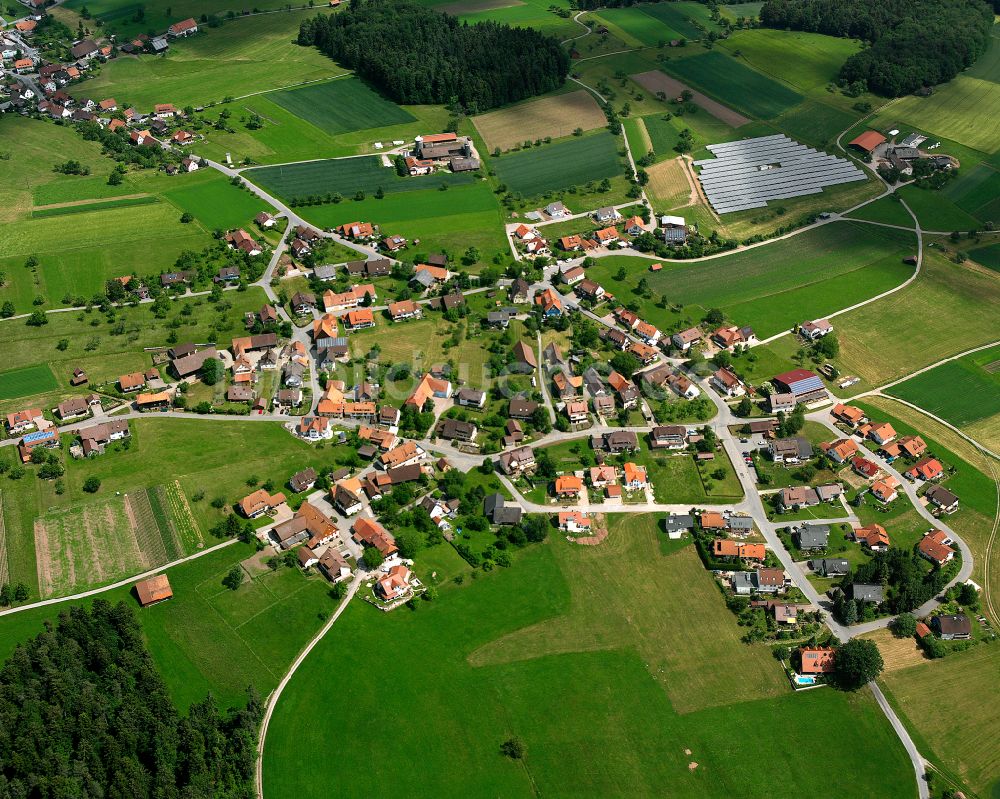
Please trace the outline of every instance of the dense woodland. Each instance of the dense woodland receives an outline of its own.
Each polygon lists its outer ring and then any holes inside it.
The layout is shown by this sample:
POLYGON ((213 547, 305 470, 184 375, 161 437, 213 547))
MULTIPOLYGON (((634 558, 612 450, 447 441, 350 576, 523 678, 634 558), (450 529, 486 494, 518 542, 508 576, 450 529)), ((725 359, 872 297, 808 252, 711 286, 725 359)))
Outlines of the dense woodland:
POLYGON ((126 604, 96 600, 90 611, 78 606, 61 615, 58 623, 27 643, 20 645, 0 671, 0 799, 208 799, 242 799, 253 795, 252 779, 261 706, 253 695, 245 709, 223 716, 211 697, 192 707, 186 717, 181 718, 146 650, 135 614, 126 604))
MULTIPOLYGON (((993 24, 993 13, 988 3, 979 0, 834 0, 768 0, 760 10, 761 23, 771 28, 807 31, 866 41, 869 46, 848 58, 841 69, 840 78, 844 84, 864 83, 870 91, 886 96, 900 96, 948 81, 972 64, 986 51, 993 24)), ((994 7, 1000 9, 1000 0, 992 0, 994 7)))
POLYGON ((552 91, 562 85, 569 68, 569 57, 557 40, 531 29, 515 28, 492 22, 482 22, 467 26, 453 17, 403 0, 352 0, 351 6, 340 14, 316 17, 301 23, 298 44, 316 46, 325 54, 365 78, 400 104, 459 104, 470 114, 552 91))

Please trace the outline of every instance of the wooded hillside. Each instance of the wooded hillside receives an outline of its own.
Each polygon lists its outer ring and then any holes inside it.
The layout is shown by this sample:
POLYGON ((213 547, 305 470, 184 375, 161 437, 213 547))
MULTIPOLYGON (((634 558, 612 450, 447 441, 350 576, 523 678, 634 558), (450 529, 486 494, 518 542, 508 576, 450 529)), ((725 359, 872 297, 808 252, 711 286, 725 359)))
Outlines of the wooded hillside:
POLYGON ((816 32, 834 36, 863 39, 870 46, 848 58, 841 69, 840 77, 846 84, 864 80, 869 90, 885 96, 899 96, 948 81, 975 62, 985 51, 993 24, 993 16, 990 6, 981 0, 881 0, 875 3, 865 0, 768 0, 760 10, 761 23, 768 27, 816 32))
POLYGON ((211 697, 192 707, 186 718, 180 717, 144 645, 140 626, 129 606, 97 600, 90 611, 78 606, 61 615, 58 624, 18 648, 0 671, 0 798, 61 799, 65 797, 121 799, 248 799, 254 795, 252 781, 261 708, 254 695, 245 710, 222 716, 211 697))
POLYGON ((569 57, 557 40, 531 29, 515 28, 490 21, 467 26, 451 16, 401 0, 354 0, 343 13, 316 17, 301 23, 298 44, 316 46, 325 54, 354 71, 397 102, 405 104, 440 104, 457 102, 470 114, 551 91, 562 85, 569 68, 569 57))

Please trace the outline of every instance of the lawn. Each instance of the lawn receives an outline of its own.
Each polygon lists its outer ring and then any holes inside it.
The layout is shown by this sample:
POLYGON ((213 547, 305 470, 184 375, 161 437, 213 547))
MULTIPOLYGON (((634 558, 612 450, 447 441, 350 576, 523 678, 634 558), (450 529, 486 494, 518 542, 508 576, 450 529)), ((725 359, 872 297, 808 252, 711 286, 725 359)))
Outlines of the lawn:
POLYGON ((782 241, 698 263, 667 264, 660 273, 648 273, 648 260, 617 256, 602 259, 589 270, 590 276, 622 300, 636 298, 642 307, 641 316, 669 328, 673 320, 655 303, 661 294, 672 304, 719 308, 735 322, 752 325, 761 339, 788 329, 805 319, 821 317, 899 284, 913 273, 901 260, 912 248, 912 235, 863 225, 837 223, 823 226, 782 241), (634 295, 639 280, 644 278, 651 294, 648 298, 634 295), (614 278, 621 266, 627 271, 623 282, 614 278))
MULTIPOLYGON (((306 577, 297 569, 283 568, 276 572, 257 573, 234 593, 220 584, 231 567, 252 554, 252 547, 237 544, 168 570, 174 597, 169 601, 137 612, 152 659, 163 677, 174 703, 183 710, 210 692, 223 708, 245 703, 247 685, 253 685, 261 697, 272 690, 300 650, 321 625, 319 612, 332 612, 334 604, 328 597, 328 584, 321 576, 306 577)), ((0 617, 0 657, 7 659, 16 644, 42 630, 42 624, 70 606, 58 605, 0 617)), ((112 602, 123 601, 138 608, 130 585, 99 595, 112 602)))
POLYGON ((654 516, 612 519, 610 537, 599 547, 577 547, 560 539, 520 554, 512 567, 442 590, 439 600, 410 613, 376 614, 363 604, 352 605, 289 684, 271 722, 263 766, 266 793, 276 799, 320 796, 332 778, 346 795, 366 794, 372 783, 392 778, 398 762, 408 762, 407 792, 415 796, 659 795, 705 797, 808 791, 819 768, 837 796, 865 796, 887 791, 906 793, 913 779, 902 748, 867 693, 848 695, 825 689, 794 696, 767 650, 739 643, 740 630, 690 546, 665 557, 660 553, 654 516), (847 736, 833 736, 818 750, 787 745, 814 732, 817 718, 829 729, 854 729, 882 753, 877 764, 860 753, 847 736), (387 683, 411 721, 385 736, 383 712, 357 713, 357 707, 376 708, 387 683), (314 674, 333 673, 353 687, 352 702, 316 703, 314 674), (525 742, 526 758, 512 762, 498 754, 498 745, 513 735, 525 742), (407 668, 370 655, 388 640, 406 656, 407 668), (732 736, 733 728, 759 718, 781 718, 780 725, 759 727, 753 736, 732 736), (336 733, 339 757, 317 762, 311 753, 336 733))
POLYGON ((58 387, 58 383, 48 364, 41 364, 0 372, 0 400, 16 399, 53 390, 58 387))
MULTIPOLYGON (((345 71, 314 48, 301 47, 294 42, 301 21, 324 11, 318 9, 300 10, 232 19, 216 29, 201 25, 198 34, 186 39, 173 40, 165 57, 149 55, 117 58, 102 67, 100 73, 86 84, 90 96, 115 97, 119 102, 149 110, 155 103, 170 102, 178 107, 206 105, 253 92, 289 87, 298 84, 341 74, 345 71)), ((172 21, 185 18, 176 14, 172 21)))
POLYGON ((801 94, 742 64, 730 56, 714 50, 709 52, 685 58, 666 61, 662 66, 665 71, 699 88, 720 101, 760 119, 773 119, 798 104, 803 99, 801 94))
POLYGON ((268 99, 326 132, 336 134, 371 128, 379 128, 415 121, 415 117, 392 102, 384 98, 358 78, 347 78, 269 94, 268 99))
POLYGON ((995 347, 941 365, 888 389, 888 393, 915 404, 957 426, 964 427, 1000 412, 1000 347, 995 347))
POLYGON ((506 155, 492 160, 498 179, 512 191, 528 196, 534 196, 621 175, 623 168, 617 152, 621 141, 606 130, 506 155))
POLYGON ((384 166, 380 156, 332 159, 255 168, 242 172, 242 176, 282 198, 291 200, 338 193, 349 199, 359 192, 373 195, 380 187, 386 194, 424 190, 444 185, 455 186, 472 183, 476 179, 471 173, 436 173, 428 176, 400 177, 393 168, 384 166))
POLYGON ((570 135, 577 127, 585 131, 605 126, 606 120, 605 115, 589 91, 581 89, 573 92, 532 100, 477 116, 471 120, 491 151, 495 148, 506 150, 525 142, 548 137, 557 138, 570 135))
POLYGON ((914 282, 888 298, 838 316, 836 322, 842 372, 858 375, 873 385, 882 385, 941 359, 976 346, 1000 339, 1000 318, 995 314, 982 314, 983 308, 994 306, 1000 301, 1000 282, 992 272, 970 264, 957 265, 936 252, 925 248, 921 273, 914 282), (946 326, 949 334, 943 337, 938 331, 946 326))
POLYGON ((980 796, 996 796, 1000 778, 1000 750, 994 745, 1000 735, 1000 717, 992 710, 1000 700, 996 676, 1000 668, 1000 650, 995 646, 980 645, 964 653, 953 654, 942 660, 925 661, 916 665, 886 672, 880 680, 893 705, 905 721, 921 752, 947 775, 956 777, 980 796), (943 714, 935 697, 935 686, 949 686, 949 712, 943 714))

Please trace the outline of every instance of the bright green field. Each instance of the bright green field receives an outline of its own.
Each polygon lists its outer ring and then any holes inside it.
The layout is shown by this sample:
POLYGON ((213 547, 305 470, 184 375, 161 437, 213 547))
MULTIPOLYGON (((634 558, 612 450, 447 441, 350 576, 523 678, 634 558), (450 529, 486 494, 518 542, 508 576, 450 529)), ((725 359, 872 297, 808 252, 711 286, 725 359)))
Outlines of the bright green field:
POLYGON ((989 154, 1000 150, 1000 125, 984 124, 984 120, 997 119, 1000 115, 1000 46, 1000 39, 995 33, 987 53, 969 69, 939 88, 929 97, 908 96, 893 102, 886 113, 898 122, 903 121, 989 154))
POLYGON ((350 78, 312 85, 305 87, 270 94, 269 99, 322 130, 332 133, 341 133, 370 128, 378 128, 415 121, 415 117, 374 91, 359 79, 350 78))
POLYGON ((671 313, 655 306, 661 293, 672 304, 721 308, 727 317, 742 324, 751 324, 759 338, 770 337, 807 319, 818 318, 872 296, 901 283, 912 274, 912 268, 901 262, 912 246, 912 236, 866 225, 828 224, 789 239, 704 262, 666 265, 658 274, 648 272, 648 260, 624 256, 603 258, 588 270, 591 277, 622 300, 638 299, 643 317, 669 328, 673 323, 671 313), (645 278, 653 298, 639 297, 632 292, 640 278, 645 278), (613 278, 622 265, 626 270, 626 279, 620 282, 613 278))
POLYGON ((58 216, 66 216, 97 211, 141 205, 146 205, 158 202, 158 198, 151 196, 142 197, 111 199, 80 205, 57 206, 57 207, 37 209, 32 212, 32 218, 42 218, 58 216))
POLYGON ((991 221, 1000 222, 1000 172, 987 163, 983 163, 973 169, 962 173, 959 179, 949 183, 941 192, 962 209, 983 222, 991 221))
POLYGON ((383 166, 379 156, 335 159, 257 168, 243 172, 244 177, 283 198, 290 199, 330 193, 339 193, 346 198, 352 198, 359 190, 372 195, 381 187, 386 194, 418 191, 443 185, 455 186, 472 183, 475 179, 471 173, 445 173, 414 177, 399 177, 394 169, 383 166))
POLYGON ((317 9, 245 17, 230 21, 218 28, 201 27, 198 34, 183 40, 173 40, 167 57, 147 56, 118 58, 103 66, 100 73, 86 84, 88 96, 114 96, 120 104, 133 104, 146 111, 156 103, 171 102, 180 107, 221 102, 224 98, 291 86, 308 81, 335 76, 345 72, 316 49, 301 47, 293 43, 301 21, 323 11, 317 9))
MULTIPOLYGON (((109 30, 123 36, 131 36, 152 31, 162 32, 171 23, 190 17, 199 18, 203 14, 224 14, 230 10, 239 13, 244 12, 245 6, 230 0, 172 0, 168 3, 139 3, 134 0, 70 0, 64 5, 70 10, 79 11, 86 7, 94 18, 100 21, 109 30), (145 15, 138 21, 134 18, 139 8, 143 9, 145 15)), ((264 0, 254 5, 254 10, 267 10, 284 8, 286 4, 275 0, 264 0)))
POLYGON ((263 210, 270 210, 270 206, 248 191, 232 186, 224 176, 213 170, 200 170, 192 176, 196 180, 186 180, 175 189, 164 191, 164 197, 183 211, 191 212, 197 221, 208 230, 226 230, 237 227, 249 227, 257 213, 263 210))
POLYGON ((705 35, 705 30, 718 30, 718 26, 712 21, 706 7, 693 2, 667 2, 601 10, 599 16, 642 45, 653 46, 675 39, 697 40, 705 35), (699 22, 702 27, 696 26, 695 21, 699 22))
POLYGON ((899 188, 899 194, 916 215, 923 230, 947 232, 954 230, 965 231, 979 228, 980 224, 978 220, 945 197, 942 192, 919 188, 911 185, 899 188))
POLYGON ((803 98, 799 93, 745 66, 729 56, 715 50, 686 58, 665 61, 661 68, 679 79, 701 89, 721 102, 761 119, 773 119, 801 102, 803 98))
POLYGON ((603 131, 594 134, 571 138, 552 144, 508 154, 491 161, 500 181, 506 184, 510 190, 530 197, 547 191, 565 189, 570 187, 621 175, 623 171, 617 152, 619 140, 609 132, 603 131))
POLYGON ((19 398, 49 391, 59 387, 56 379, 48 365, 36 365, 7 371, 0 372, 0 399, 6 400, 19 398))
POLYGON ((957 426, 962 426, 996 414, 1000 412, 1000 346, 958 359, 941 365, 888 389, 888 393, 915 404, 957 426), (994 371, 987 371, 991 364, 994 371))
POLYGON ((563 18, 549 11, 552 6, 565 8, 569 5, 563 0, 552 2, 548 0, 505 0, 479 5, 473 0, 468 3, 464 3, 460 2, 430 3, 437 8, 456 15, 460 21, 470 24, 485 21, 492 21, 513 26, 530 27, 560 38, 577 35, 584 31, 570 19, 563 18))
POLYGON ((851 212, 849 216, 853 218, 907 227, 912 229, 914 225, 913 219, 902 204, 896 199, 892 197, 885 197, 851 212))
POLYGON ((664 556, 653 517, 632 517, 627 528, 615 521, 608 541, 600 547, 576 547, 554 537, 550 543, 518 554, 513 566, 443 590, 438 600, 407 613, 377 614, 361 603, 352 604, 288 685, 269 727, 263 767, 266 794, 277 799, 321 797, 333 779, 344 796, 370 795, 370 786, 393 779, 401 762, 408 763, 406 794, 417 797, 640 796, 700 797, 793 795, 812 789, 818 768, 833 795, 848 797, 908 793, 913 777, 903 750, 867 692, 850 695, 827 689, 792 695, 767 651, 738 643, 740 630, 690 546, 664 556), (352 702, 316 702, 315 674, 335 673, 352 688, 352 702), (386 712, 374 712, 388 688, 408 720, 385 734, 386 712), (513 735, 525 742, 526 758, 512 763, 498 752, 499 744, 513 735), (815 734, 817 720, 834 733, 819 749, 788 745, 815 734), (878 762, 864 755, 851 740, 855 733, 879 749, 878 762), (337 757, 316 759, 313 753, 333 736, 338 740, 337 757), (397 659, 371 657, 388 643, 405 658, 405 669, 397 659), (757 725, 753 735, 736 735, 733 730, 757 725))

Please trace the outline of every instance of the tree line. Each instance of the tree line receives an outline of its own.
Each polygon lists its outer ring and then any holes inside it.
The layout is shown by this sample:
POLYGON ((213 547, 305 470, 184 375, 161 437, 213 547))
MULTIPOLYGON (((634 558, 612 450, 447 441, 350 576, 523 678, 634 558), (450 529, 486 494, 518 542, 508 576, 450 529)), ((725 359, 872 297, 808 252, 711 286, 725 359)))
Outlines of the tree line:
POLYGON ((993 21, 993 9, 1000 10, 1000 0, 991 0, 993 7, 981 0, 890 0, 874 3, 863 0, 767 0, 760 12, 760 21, 767 27, 815 32, 843 38, 861 39, 869 45, 846 60, 838 74, 841 84, 891 97, 917 92, 950 80, 974 63, 985 51, 989 43, 993 21))
POLYGON ((471 114, 548 92, 561 86, 569 69, 569 56, 557 40, 532 29, 516 28, 494 22, 462 23, 451 16, 402 0, 352 0, 350 7, 340 14, 312 18, 301 23, 298 43, 315 47, 375 86, 398 103, 458 105, 471 114))
POLYGON ((64 796, 85 799, 193 799, 197 798, 248 799, 252 796, 257 731, 263 708, 251 688, 247 707, 223 714, 210 695, 182 717, 174 706, 144 644, 142 630, 132 610, 123 601, 115 605, 98 598, 90 609, 73 607, 33 639, 18 646, 0 671, 0 797, 14 799, 57 799, 64 796))

